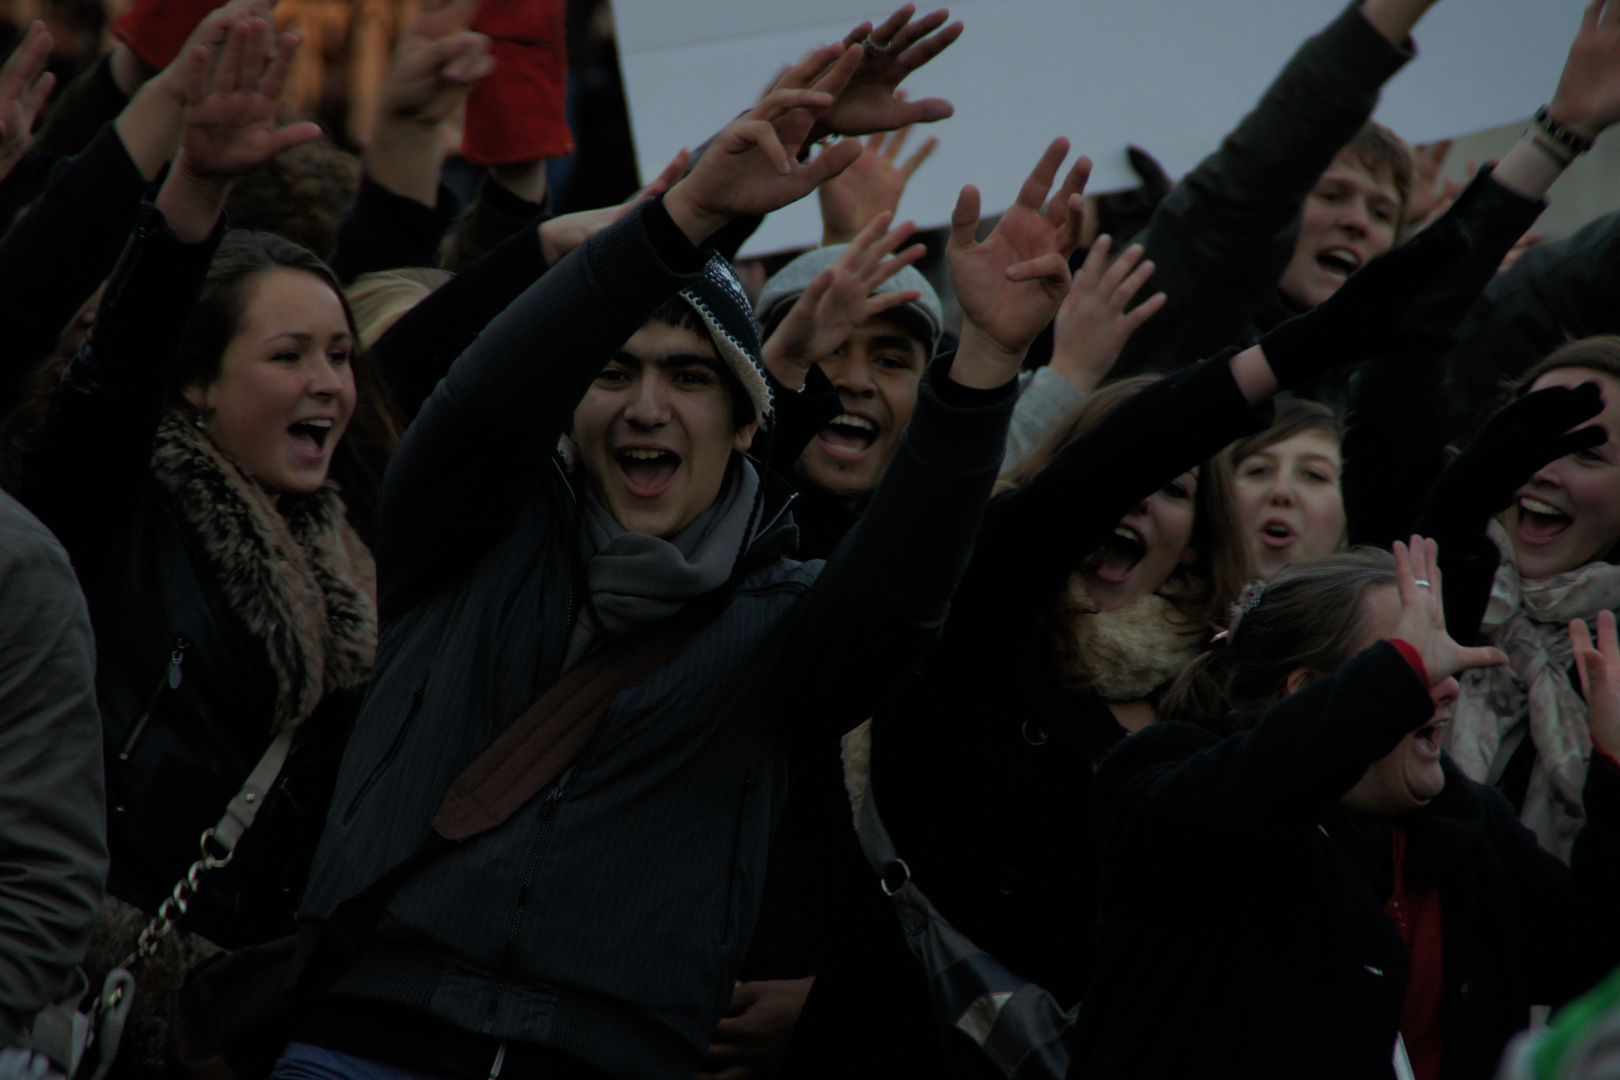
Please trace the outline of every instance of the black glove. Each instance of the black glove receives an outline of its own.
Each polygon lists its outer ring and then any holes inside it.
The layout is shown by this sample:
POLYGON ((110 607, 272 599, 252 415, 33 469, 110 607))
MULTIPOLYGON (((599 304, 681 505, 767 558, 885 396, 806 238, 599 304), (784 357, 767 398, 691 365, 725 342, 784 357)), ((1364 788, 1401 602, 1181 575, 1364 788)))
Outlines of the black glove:
POLYGON ((1469 243, 1463 231, 1442 220, 1407 243, 1375 259, 1351 277, 1332 297, 1310 312, 1288 320, 1260 338, 1259 345, 1283 389, 1303 385, 1336 368, 1387 352, 1446 347, 1447 341, 1434 339, 1425 322, 1403 327, 1406 317, 1424 296, 1427 286, 1467 252, 1469 243))
POLYGON ((1416 529, 1423 535, 1441 535, 1461 540, 1483 534, 1491 518, 1510 507, 1516 492, 1547 464, 1562 457, 1606 442, 1607 433, 1600 425, 1571 429, 1602 412, 1604 404, 1598 384, 1588 381, 1574 388, 1555 386, 1536 391, 1510 403, 1491 417, 1473 440, 1445 467, 1429 495, 1416 529))

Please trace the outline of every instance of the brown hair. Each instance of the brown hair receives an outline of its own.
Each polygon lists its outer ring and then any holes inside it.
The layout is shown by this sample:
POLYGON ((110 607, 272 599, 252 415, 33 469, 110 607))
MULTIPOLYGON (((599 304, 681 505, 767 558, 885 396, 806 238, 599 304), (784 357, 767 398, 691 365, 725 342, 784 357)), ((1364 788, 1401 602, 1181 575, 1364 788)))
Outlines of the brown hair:
MULTIPOLYGON (((314 274, 337 295, 352 333, 355 322, 338 281, 326 264, 307 250, 279 235, 233 230, 227 233, 212 261, 180 342, 168 389, 170 407, 194 413, 183 394, 186 387, 214 382, 219 376, 226 347, 239 330, 253 293, 252 284, 262 273, 283 268, 314 274)), ((368 545, 372 540, 382 476, 390 454, 398 442, 401 428, 385 383, 358 348, 352 360, 358 406, 333 454, 330 476, 340 484, 349 518, 368 545)), ((27 459, 37 448, 37 436, 71 357, 57 355, 41 365, 31 376, 29 398, 0 425, 6 460, 0 474, 14 493, 27 484, 27 459)))
POLYGON ((1597 335, 1565 343, 1533 366, 1521 376, 1509 382, 1508 388, 1513 397, 1523 397, 1538 379, 1551 371, 1572 368, 1586 369, 1603 374, 1620 381, 1620 335, 1597 335))
MULTIPOLYGON (((234 180, 226 206, 231 223, 241 229, 276 233, 315 253, 331 253, 336 247, 343 216, 353 204, 360 187, 361 166, 358 158, 336 146, 328 137, 283 150, 263 166, 234 180)), ((283 123, 299 118, 284 105, 281 112, 283 123)))
POLYGON ((1393 557, 1388 552, 1371 548, 1358 548, 1305 563, 1288 565, 1264 586, 1257 603, 1241 617, 1220 646, 1200 655, 1182 671, 1160 703, 1160 718, 1194 723, 1223 735, 1254 726, 1289 693, 1289 677, 1302 668, 1313 678, 1337 671, 1359 651, 1366 634, 1363 599, 1369 588, 1396 585, 1393 557))
MULTIPOLYGON (((1250 574, 1233 495, 1230 463, 1222 453, 1201 464, 1194 502, 1194 528, 1191 545, 1197 554, 1196 562, 1175 572, 1185 586, 1165 594, 1192 625, 1205 624, 1227 609, 1250 574)), ((1106 383, 1090 394, 1050 436, 1015 467, 1002 475, 996 484, 996 493, 1028 485, 1068 445, 1100 424, 1105 417, 1138 392, 1157 381, 1160 376, 1142 375, 1106 383)), ((1094 613, 1079 606, 1064 588, 1053 611, 1053 627, 1060 641, 1072 640, 1071 619, 1094 613)), ((1076 552, 1076 567, 1089 552, 1076 552)))
POLYGON ((1391 130, 1373 121, 1368 121, 1341 150, 1341 154, 1350 153, 1373 176, 1387 175, 1396 190, 1398 205, 1395 233, 1398 239, 1405 225, 1414 179, 1413 148, 1391 130))
POLYGON ((1306 431, 1319 431, 1333 438, 1336 444, 1342 444, 1344 433, 1344 423, 1333 409, 1318 402, 1292 398, 1277 403, 1274 420, 1267 429, 1234 442, 1229 449, 1229 459, 1235 466, 1251 455, 1267 449, 1306 431))
POLYGON ((361 275, 344 291, 353 315, 356 334, 362 350, 370 350, 377 340, 403 316, 454 276, 446 270, 423 267, 406 267, 361 275))

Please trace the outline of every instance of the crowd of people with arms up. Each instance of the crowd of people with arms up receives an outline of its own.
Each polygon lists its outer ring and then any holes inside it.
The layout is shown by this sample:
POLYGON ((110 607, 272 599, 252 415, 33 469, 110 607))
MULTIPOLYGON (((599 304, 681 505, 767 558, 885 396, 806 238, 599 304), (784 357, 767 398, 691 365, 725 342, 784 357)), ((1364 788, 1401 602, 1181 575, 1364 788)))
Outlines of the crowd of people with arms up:
POLYGON ((1436 158, 1371 120, 1382 86, 1417 54, 1411 33, 1436 0, 1356 0, 1302 45, 1231 134, 1178 181, 1133 147, 1141 188, 1096 196, 1061 112, 1016 192, 962 187, 947 230, 924 232, 897 211, 954 107, 904 84, 972 28, 907 4, 796 60, 719 132, 703 132, 632 196, 602 180, 600 115, 571 96, 564 39, 602 38, 600 5, 533 0, 425 0, 407 13, 364 140, 351 148, 283 101, 306 40, 262 0, 138 0, 105 57, 58 86, 46 24, 21 28, 0 82, 0 1080, 462 1080, 1325 1077, 1462 1080, 1615 1076, 1620 1038, 1620 212, 1552 241, 1531 234, 1556 179, 1620 118, 1620 0, 1591 0, 1525 138, 1461 186, 1436 186, 1436 158), (738 258, 763 217, 814 195, 823 244, 785 258, 738 258))

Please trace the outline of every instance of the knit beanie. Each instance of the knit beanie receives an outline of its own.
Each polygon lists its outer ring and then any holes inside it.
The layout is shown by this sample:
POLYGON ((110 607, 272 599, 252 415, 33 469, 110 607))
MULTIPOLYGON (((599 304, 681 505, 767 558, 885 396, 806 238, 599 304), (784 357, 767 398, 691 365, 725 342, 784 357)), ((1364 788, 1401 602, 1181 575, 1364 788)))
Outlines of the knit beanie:
MULTIPOLYGON (((778 271, 764 286, 758 304, 759 323, 768 329, 780 321, 817 276, 829 267, 842 255, 849 245, 840 244, 815 249, 797 258, 778 271)), ((907 266, 878 286, 872 295, 911 290, 919 291, 922 295, 888 314, 905 313, 913 317, 909 320, 928 333, 924 343, 927 354, 931 357, 943 335, 943 314, 940 299, 925 277, 912 266, 907 266)))
POLYGON ((772 401, 761 353, 761 340, 751 305, 728 261, 718 255, 709 260, 700 279, 679 293, 680 298, 696 312, 707 328, 720 357, 754 405, 756 420, 767 427, 772 408, 772 401))

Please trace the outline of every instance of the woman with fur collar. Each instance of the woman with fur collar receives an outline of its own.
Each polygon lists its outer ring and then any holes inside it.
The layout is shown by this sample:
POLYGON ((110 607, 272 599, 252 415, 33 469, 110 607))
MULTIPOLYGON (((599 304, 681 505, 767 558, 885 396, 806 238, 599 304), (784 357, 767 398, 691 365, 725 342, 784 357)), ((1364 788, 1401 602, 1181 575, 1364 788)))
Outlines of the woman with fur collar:
POLYGON ((97 638, 97 679, 108 783, 111 894, 90 962, 103 967, 124 959, 138 932, 199 856, 200 836, 216 822, 278 733, 296 730, 291 755, 228 865, 210 870, 180 923, 184 941, 137 972, 144 986, 179 977, 197 955, 289 934, 341 752, 372 664, 377 631, 373 562, 354 522, 369 521, 382 462, 394 433, 379 395, 356 360, 352 321, 335 279, 314 255, 276 236, 225 232, 222 208, 231 178, 320 133, 312 123, 276 126, 275 105, 299 35, 276 36, 266 20, 244 18, 227 27, 216 46, 193 49, 183 146, 154 205, 147 207, 105 292, 91 337, 66 371, 33 449, 29 487, 41 516, 63 538, 85 587, 97 638))

